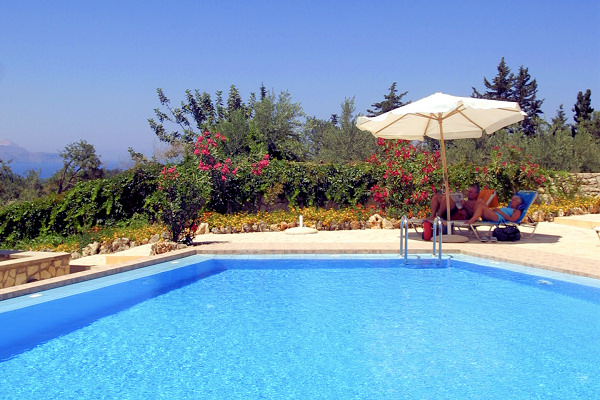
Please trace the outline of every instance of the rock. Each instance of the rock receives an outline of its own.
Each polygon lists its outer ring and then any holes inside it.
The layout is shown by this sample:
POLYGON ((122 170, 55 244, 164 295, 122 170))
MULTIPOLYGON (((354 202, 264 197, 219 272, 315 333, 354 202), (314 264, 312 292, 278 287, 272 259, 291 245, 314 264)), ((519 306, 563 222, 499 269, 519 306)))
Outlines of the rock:
POLYGON ((329 225, 330 230, 333 231, 340 230, 340 226, 338 222, 336 220, 332 220, 329 225))
POLYGON ((323 222, 320 220, 318 220, 316 224, 316 229, 319 230, 323 230, 324 226, 323 227, 323 222))
POLYGON ((112 252, 118 252, 126 250, 130 248, 129 243, 129 239, 127 238, 118 238, 113 241, 111 246, 112 248, 112 252))
POLYGON ((382 225, 383 218, 378 214, 375 214, 371 216, 368 221, 369 228, 374 229, 381 229, 382 225))
POLYGON ((165 231, 163 231, 160 236, 163 240, 170 240, 171 238, 171 234, 169 232, 165 231))
POLYGON ((541 210, 537 210, 530 215, 531 219, 535 222, 541 222, 545 221, 546 217, 544 212, 541 210))
POLYGON ((288 224, 284 221, 281 221, 279 224, 279 230, 282 231, 286 230, 288 228, 288 224))
POLYGON ((216 227, 214 227, 211 229, 211 233, 214 234, 220 234, 220 229, 216 227))
POLYGON ((154 244, 152 243, 156 243, 160 241, 160 235, 156 234, 152 236, 152 237, 149 241, 149 243, 154 244))
POLYGON ((381 228, 384 229, 394 229, 393 223, 389 220, 387 219, 383 219, 382 222, 381 228))
POLYGON ((350 229, 353 230, 359 230, 361 229, 361 225, 359 221, 358 221, 355 220, 350 222, 350 229))
POLYGON ((145 245, 149 243, 149 239, 145 238, 144 238, 141 243, 143 245, 145 245))
POLYGON ((262 232, 267 232, 268 230, 266 223, 265 223, 261 221, 259 224, 259 231, 262 232))
POLYGON ((257 223, 253 223, 255 224, 252 224, 251 229, 252 232, 257 232, 259 231, 259 227, 257 223))
POLYGON ((112 253, 113 250, 111 244, 107 242, 103 242, 100 247, 98 253, 99 254, 108 254, 112 253))
POLYGON ((269 228, 271 232, 276 232, 280 231, 280 226, 277 224, 271 224, 269 228))
POLYGON ((231 234, 233 231, 233 230, 231 226, 227 226, 225 229, 225 233, 227 234, 231 234))
POLYGON ((81 254, 79 252, 75 251, 71 252, 71 259, 73 260, 81 258, 81 254))
POLYGON ((165 241, 161 242, 153 243, 151 247, 151 255, 154 255, 163 254, 176 249, 178 248, 178 244, 171 241, 165 241))
POLYGON ((208 223, 200 223, 200 224, 196 233, 196 234, 200 235, 201 234, 206 234, 210 233, 209 227, 208 223))
POLYGON ((572 215, 585 215, 586 213, 583 209, 579 207, 574 207, 576 208, 571 209, 572 215))
POLYGON ((247 233, 251 232, 251 227, 248 223, 244 223, 242 226, 242 231, 243 233, 247 233))
POLYGON ((563 209, 559 209, 558 211, 558 215, 556 216, 560 217, 564 217, 565 215, 565 213, 563 209))

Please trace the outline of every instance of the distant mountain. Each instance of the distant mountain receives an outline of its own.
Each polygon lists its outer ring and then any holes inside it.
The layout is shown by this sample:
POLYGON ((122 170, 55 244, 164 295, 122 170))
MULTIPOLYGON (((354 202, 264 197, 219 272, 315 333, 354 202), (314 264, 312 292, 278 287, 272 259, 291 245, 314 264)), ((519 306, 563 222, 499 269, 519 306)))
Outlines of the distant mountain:
POLYGON ((40 178, 47 178, 53 175, 56 171, 62 167, 63 161, 61 157, 57 153, 31 152, 9 140, 5 139, 0 139, 0 159, 6 163, 10 161, 9 166, 13 172, 20 175, 24 175, 28 170, 40 170, 40 178))
POLYGON ((0 159, 6 162, 12 159, 15 162, 30 162, 35 163, 58 162, 62 162, 62 160, 58 153, 31 152, 9 140, 5 139, 0 139, 0 159))

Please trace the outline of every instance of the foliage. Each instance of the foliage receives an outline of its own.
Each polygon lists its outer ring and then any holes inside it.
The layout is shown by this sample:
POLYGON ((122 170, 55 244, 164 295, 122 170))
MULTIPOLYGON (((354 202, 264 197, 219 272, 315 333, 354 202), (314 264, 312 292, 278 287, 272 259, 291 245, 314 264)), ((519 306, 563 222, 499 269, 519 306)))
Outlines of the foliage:
POLYGON ((101 167, 101 162, 99 158, 96 154, 94 146, 83 139, 78 142, 72 143, 66 146, 64 150, 58 153, 63 160, 63 166, 55 175, 51 180, 55 183, 57 193, 61 193, 75 186, 78 181, 88 181, 104 177, 101 167))
POLYGON ((382 165, 385 171, 380 182, 371 188, 375 201, 380 203, 382 208, 394 208, 396 213, 406 213, 411 217, 428 206, 431 196, 436 187, 441 189, 442 177, 440 151, 430 152, 404 140, 387 140, 379 138, 378 143, 380 150, 380 155, 373 154, 368 161, 377 165, 382 165))
POLYGON ((204 131, 218 131, 230 140, 222 147, 224 155, 233 159, 246 156, 255 157, 266 152, 276 159, 299 160, 304 157, 304 150, 300 141, 301 123, 299 119, 304 115, 300 104, 292 102, 289 92, 282 91, 277 98, 273 92, 268 93, 262 85, 260 100, 256 101, 256 96, 251 94, 248 106, 244 104, 236 87, 231 85, 226 108, 223 104, 222 92, 217 92, 215 105, 211 101, 210 96, 206 93, 186 91, 186 100, 181 102, 181 107, 173 107, 161 89, 157 89, 159 100, 165 110, 155 109, 156 119, 148 119, 151 128, 160 140, 172 144, 182 143, 191 146, 196 138, 204 131))
POLYGON ((497 146, 493 148, 491 156, 491 162, 483 168, 475 167, 475 172, 478 173, 479 182, 484 186, 495 189, 498 195, 499 199, 507 201, 517 191, 526 189, 535 190, 542 186, 545 186, 548 176, 546 172, 541 170, 539 166, 531 161, 531 156, 524 153, 522 148, 512 145, 506 144, 502 147, 497 146))
POLYGON ((157 164, 146 164, 146 165, 111 178, 78 183, 74 188, 60 195, 53 194, 31 201, 26 201, 12 204, 0 209, 0 240, 3 246, 10 247, 21 240, 30 240, 42 235, 56 234, 64 236, 81 234, 95 225, 112 226, 135 215, 142 215, 146 218, 152 218, 144 207, 147 197, 157 189, 156 177, 158 173, 157 164))
POLYGON ((40 197, 43 193, 43 184, 39 177, 40 171, 28 171, 26 176, 21 176, 14 173, 10 167, 10 162, 5 162, 0 159, 0 206, 7 205, 15 201, 31 201, 40 197))
POLYGON ((319 159, 326 162, 347 163, 358 159, 363 161, 370 156, 377 148, 377 142, 374 136, 367 132, 359 130, 356 124, 357 117, 355 115, 354 98, 350 99, 347 98, 341 106, 341 116, 338 121, 339 126, 331 124, 323 124, 327 128, 322 132, 319 159))
POLYGON ((329 226, 334 222, 367 221, 373 214, 378 213, 385 216, 385 211, 378 209, 373 205, 366 207, 359 204, 354 206, 350 206, 339 209, 327 208, 311 206, 305 207, 290 207, 288 211, 283 210, 279 210, 268 212, 258 212, 254 213, 244 212, 240 212, 228 214, 223 214, 212 212, 205 212, 198 218, 197 223, 204 222, 212 227, 223 228, 230 227, 239 233, 242 229, 244 224, 251 225, 263 223, 268 225, 277 224, 284 222, 289 223, 298 222, 300 214, 303 216, 303 225, 308 226, 315 226, 319 221, 325 226, 329 226))
POLYGON ((139 243, 165 231, 165 227, 161 224, 149 223, 146 217, 139 216, 134 216, 133 218, 121 221, 116 226, 95 226, 87 230, 77 234, 64 236, 56 233, 48 233, 40 235, 32 239, 24 239, 15 243, 11 248, 17 250, 67 252, 79 251, 88 244, 95 242, 101 243, 106 242, 112 242, 114 239, 126 237, 133 241, 139 243))
POLYGON ((249 161, 240 162, 237 175, 223 182, 218 199, 211 197, 209 209, 222 213, 256 209, 262 207, 267 207, 279 201, 294 206, 317 206, 322 207, 336 205, 341 206, 352 205, 366 202, 369 195, 369 189, 377 180, 380 174, 375 169, 363 163, 354 165, 332 164, 323 164, 288 162, 277 160, 270 160, 268 168, 260 174, 252 172, 253 168, 249 161))
POLYGON ((590 121, 594 110, 591 106, 591 90, 587 88, 585 94, 580 91, 577 95, 577 101, 573 108, 575 124, 572 128, 573 136, 575 136, 577 132, 577 127, 587 121, 590 121))
POLYGON ((379 115, 385 113, 394 109, 402 106, 409 103, 407 102, 403 102, 402 99, 408 92, 397 94, 396 83, 394 81, 389 90, 390 90, 389 94, 384 96, 384 101, 372 104, 373 110, 367 110, 367 115, 371 117, 379 115))
POLYGON ((517 75, 513 74, 502 56, 502 58, 497 68, 498 73, 491 82, 484 78, 484 85, 487 89, 483 94, 473 87, 473 91, 472 96, 478 98, 491 99, 517 102, 528 116, 522 121, 521 126, 522 132, 528 136, 534 134, 536 129, 541 111, 542 100, 537 100, 537 80, 532 80, 527 68, 520 66, 519 71, 517 75))
MULTIPOLYGON (((382 180, 371 188, 375 201, 392 214, 406 214, 410 217, 417 215, 423 216, 429 205, 432 193, 436 188, 442 189, 442 168, 439 151, 430 152, 421 146, 416 146, 408 141, 379 139, 380 154, 373 154, 369 161, 386 169, 382 180)), ((535 189, 545 185, 549 175, 531 160, 531 156, 525 154, 522 149, 514 145, 505 144, 502 148, 498 146, 493 147, 488 162, 482 167, 462 160, 449 167, 448 175, 450 191, 464 190, 474 182, 483 187, 489 187, 496 190, 501 200, 509 199, 516 191, 524 189, 535 189)))
POLYGON ((194 220, 209 198, 210 192, 210 181, 209 172, 200 170, 194 161, 189 159, 176 166, 164 167, 160 174, 158 188, 149 199, 147 203, 170 232, 173 241, 178 241, 184 229, 191 226, 194 220))

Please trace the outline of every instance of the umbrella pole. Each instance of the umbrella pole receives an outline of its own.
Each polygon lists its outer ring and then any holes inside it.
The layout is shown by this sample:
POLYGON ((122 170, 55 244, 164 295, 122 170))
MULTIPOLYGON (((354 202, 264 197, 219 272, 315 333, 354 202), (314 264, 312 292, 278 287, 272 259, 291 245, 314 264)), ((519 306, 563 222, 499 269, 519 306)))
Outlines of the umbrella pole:
MULTIPOLYGON (((441 113, 438 117, 438 120, 440 132, 440 137, 442 158, 443 168, 443 176, 445 192, 446 204, 446 211, 448 219, 448 222, 451 222, 450 207, 450 196, 448 179, 448 175, 446 158, 445 145, 443 133, 443 127, 441 113)), ((449 223, 448 228, 448 234, 451 234, 451 226, 449 223)))
POLYGON ((445 144, 443 134, 442 120, 442 116, 440 113, 438 116, 438 120, 440 131, 440 138, 442 154, 443 171, 443 175, 445 188, 445 192, 447 211, 448 216, 447 225, 447 235, 440 235, 443 237, 443 241, 456 243, 469 241, 467 237, 460 235, 452 235, 452 228, 450 212, 450 196, 448 179, 447 164, 446 159, 445 144))

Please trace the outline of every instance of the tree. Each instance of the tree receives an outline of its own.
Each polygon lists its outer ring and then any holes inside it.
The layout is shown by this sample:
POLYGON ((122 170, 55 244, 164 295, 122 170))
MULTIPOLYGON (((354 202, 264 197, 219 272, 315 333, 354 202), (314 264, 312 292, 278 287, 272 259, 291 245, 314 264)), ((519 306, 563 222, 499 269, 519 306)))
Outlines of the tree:
POLYGON ((563 104, 560 104, 559 108, 557 111, 556 116, 552 118, 551 123, 552 126, 564 126, 566 125, 566 121, 567 119, 564 111, 563 104))
POLYGON ((331 121, 322 120, 315 117, 307 117, 306 121, 303 127, 302 142, 306 152, 307 158, 314 161, 324 161, 323 155, 324 147, 324 138, 332 132, 339 128, 331 121))
POLYGON ((518 75, 512 77, 512 87, 509 99, 518 103, 527 116, 522 123, 522 128, 526 136, 534 135, 539 117, 542 113, 541 106, 544 100, 539 100, 536 98, 537 94, 537 83, 535 79, 532 80, 527 68, 520 66, 518 75))
POLYGON ((230 117, 234 111, 239 110, 244 110, 245 108, 238 90, 235 85, 231 85, 230 88, 229 96, 227 104, 227 116, 230 117))
POLYGON ((574 118, 575 123, 572 128, 572 135, 575 136, 579 125, 591 120, 591 117, 594 110, 591 106, 591 90, 587 89, 584 95, 580 90, 577 96, 577 101, 572 110, 575 113, 574 118))
POLYGON ((396 82, 392 82, 394 83, 391 85, 389 94, 384 96, 384 101, 372 104, 373 110, 367 110, 367 114, 371 117, 379 115, 397 108, 409 103, 411 102, 403 102, 402 99, 408 92, 404 92, 398 95, 396 87, 396 82))
POLYGON ((321 160, 329 162, 341 162, 346 163, 354 161, 363 161, 371 155, 377 150, 377 141, 375 137, 368 132, 359 130, 356 124, 357 117, 355 113, 354 98, 346 98, 341 106, 341 114, 338 121, 339 127, 332 124, 323 133, 321 156, 321 160))
POLYGON ((291 96, 288 91, 282 91, 277 98, 272 91, 263 99, 255 104, 254 116, 250 124, 250 129, 253 134, 254 145, 262 152, 266 151, 273 159, 294 160, 300 160, 305 156, 300 137, 302 123, 299 120, 304 114, 299 103, 292 103, 291 96))
POLYGON ((482 94, 474 87, 472 87, 473 91, 472 97, 479 98, 501 100, 509 101, 511 96, 513 76, 510 71, 510 69, 505 62, 504 58, 503 56, 497 68, 498 73, 493 79, 491 84, 485 77, 483 78, 484 86, 488 89, 482 94))
POLYGON ((157 92, 160 103, 168 110, 168 114, 162 111, 158 108, 154 109, 158 122, 151 118, 148 121, 150 126, 161 141, 171 144, 178 142, 192 144, 197 136, 194 132, 193 128, 187 116, 190 115, 194 117, 195 126, 200 127, 206 118, 201 108, 189 91, 186 91, 187 103, 182 102, 181 108, 170 106, 170 99, 165 96, 162 89, 158 88, 157 92), (169 122, 181 128, 181 131, 177 130, 168 131, 164 126, 165 122, 169 122))
POLYGON ((480 93, 474 86, 473 89, 472 97, 479 98, 506 101, 513 101, 518 103, 523 111, 527 113, 528 115, 521 124, 523 132, 527 135, 531 135, 535 133, 539 120, 539 115, 542 113, 541 108, 543 101, 536 98, 537 94, 537 82, 535 79, 531 80, 531 76, 528 72, 528 68, 520 67, 518 75, 514 75, 506 63, 503 56, 497 68, 497 74, 491 82, 484 76, 484 85, 487 89, 484 93, 480 93))
POLYGON ((96 154, 94 146, 89 144, 84 140, 67 145, 63 151, 59 151, 59 155, 63 160, 63 167, 58 171, 54 177, 57 193, 61 193, 73 187, 79 181, 84 181, 96 179, 103 177, 103 172, 101 168, 101 162, 99 158, 96 154))

